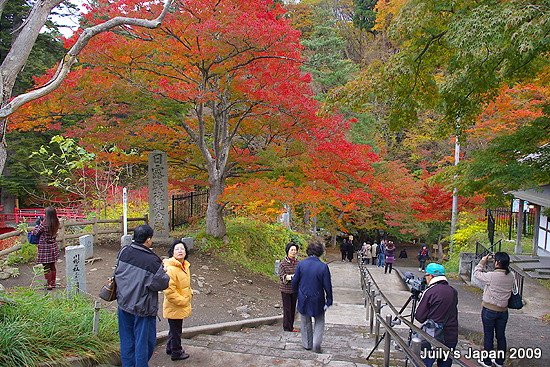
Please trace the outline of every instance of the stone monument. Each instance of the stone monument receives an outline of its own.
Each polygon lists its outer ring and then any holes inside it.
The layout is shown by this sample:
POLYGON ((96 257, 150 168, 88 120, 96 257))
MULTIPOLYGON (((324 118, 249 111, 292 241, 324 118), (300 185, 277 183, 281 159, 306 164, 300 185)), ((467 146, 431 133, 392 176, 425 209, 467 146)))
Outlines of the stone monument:
POLYGON ((149 193, 149 217, 150 225, 154 230, 153 242, 170 244, 174 240, 169 236, 168 193, 168 177, 167 156, 166 152, 156 150, 148 153, 148 171, 149 193))
POLYGON ((76 293, 86 293, 86 280, 85 257, 85 248, 82 244, 77 246, 69 246, 65 248, 65 261, 66 265, 67 287, 67 293, 69 297, 76 293))

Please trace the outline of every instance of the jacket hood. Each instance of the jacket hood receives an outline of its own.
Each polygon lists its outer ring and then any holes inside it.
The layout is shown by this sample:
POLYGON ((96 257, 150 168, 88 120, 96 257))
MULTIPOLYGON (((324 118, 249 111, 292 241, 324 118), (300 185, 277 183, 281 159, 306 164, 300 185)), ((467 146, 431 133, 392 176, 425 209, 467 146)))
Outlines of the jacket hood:
POLYGON ((172 266, 177 267, 184 270, 186 272, 188 272, 189 266, 190 265, 188 261, 186 260, 185 259, 183 264, 173 257, 170 258, 165 260, 167 266, 172 266))

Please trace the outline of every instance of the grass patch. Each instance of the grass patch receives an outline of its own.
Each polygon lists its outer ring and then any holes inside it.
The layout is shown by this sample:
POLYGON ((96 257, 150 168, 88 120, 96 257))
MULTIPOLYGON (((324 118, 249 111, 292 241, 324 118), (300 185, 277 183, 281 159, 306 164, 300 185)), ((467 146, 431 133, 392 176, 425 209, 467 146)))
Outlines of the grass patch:
POLYGON ((256 220, 243 217, 226 219, 227 235, 228 241, 215 238, 206 234, 204 222, 198 222, 189 227, 180 229, 172 233, 176 236, 190 236, 194 237, 196 247, 201 251, 211 253, 225 261, 229 260, 237 263, 252 271, 259 272, 269 275, 273 275, 275 260, 281 260, 286 256, 285 247, 288 242, 293 241, 300 246, 299 254, 304 255, 306 246, 309 240, 309 236, 292 231, 280 223, 271 224, 256 220))
POLYGON ((550 279, 535 279, 546 288, 549 290, 550 290, 550 279))
POLYGON ((89 299, 76 295, 71 301, 64 298, 61 293, 50 293, 46 296, 31 289, 25 288, 18 288, 0 295, 13 301, 0 306, 0 366, 12 367, 37 365, 42 362, 55 361, 62 363, 65 358, 71 357, 90 358, 100 363, 105 362, 105 355, 118 350, 118 329, 116 315, 105 311, 101 311, 98 334, 97 338, 93 333, 94 304, 89 299))

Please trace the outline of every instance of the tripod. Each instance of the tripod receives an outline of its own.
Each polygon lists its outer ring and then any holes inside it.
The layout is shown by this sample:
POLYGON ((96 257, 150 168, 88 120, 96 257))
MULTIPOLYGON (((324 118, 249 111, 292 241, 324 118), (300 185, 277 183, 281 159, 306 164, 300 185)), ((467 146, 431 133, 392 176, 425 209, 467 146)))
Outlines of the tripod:
MULTIPOLYGON (((400 324, 400 320, 398 320, 399 317, 407 307, 412 300, 412 307, 410 316, 411 318, 411 322, 414 323, 414 317, 416 309, 420 296, 421 292, 412 291, 412 293, 392 321, 391 325, 396 325, 400 324)), ((381 338, 380 338, 366 358, 366 360, 370 360, 369 359, 378 347, 381 341, 385 338, 388 333, 387 330, 381 338)), ((409 329, 408 342, 408 346, 412 345, 411 344, 412 336, 412 329, 409 329)), ((408 359, 406 359, 405 363, 405 367, 407 367, 408 359)))

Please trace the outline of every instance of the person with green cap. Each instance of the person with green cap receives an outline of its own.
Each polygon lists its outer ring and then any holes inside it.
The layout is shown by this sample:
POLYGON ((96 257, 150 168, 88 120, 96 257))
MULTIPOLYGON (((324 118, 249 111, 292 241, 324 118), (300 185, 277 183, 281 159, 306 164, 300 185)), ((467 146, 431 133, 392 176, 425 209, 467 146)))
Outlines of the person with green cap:
MULTIPOLYGON (((428 286, 420 299, 415 315, 416 320, 422 323, 430 319, 441 325, 443 329, 444 343, 448 348, 455 348, 458 341, 458 311, 457 307, 458 301, 458 295, 456 290, 450 286, 445 275, 445 270, 442 265, 435 263, 430 263, 426 268, 426 279, 428 286)), ((450 367, 452 363, 452 358, 437 358, 437 367, 450 367)), ((428 367, 433 365, 435 358, 428 357, 423 359, 424 364, 428 367)))

